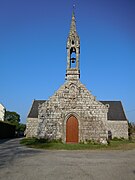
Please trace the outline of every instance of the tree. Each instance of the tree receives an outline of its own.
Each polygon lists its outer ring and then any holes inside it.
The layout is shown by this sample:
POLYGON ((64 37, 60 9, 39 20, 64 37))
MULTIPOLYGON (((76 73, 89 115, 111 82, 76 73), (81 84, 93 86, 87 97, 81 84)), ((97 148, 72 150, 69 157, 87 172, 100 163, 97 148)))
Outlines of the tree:
POLYGON ((20 121, 20 115, 18 113, 14 112, 6 111, 5 116, 5 121, 7 121, 11 123, 19 123, 20 121))
POLYGON ((21 123, 19 125, 19 130, 20 132, 24 132, 26 128, 26 125, 21 123))
POLYGON ((135 123, 131 122, 133 123, 129 123, 128 125, 129 139, 133 139, 134 138, 135 139, 134 135, 135 137, 135 123))
POLYGON ((5 121, 10 123, 11 124, 16 126, 16 136, 18 137, 23 135, 25 130, 26 126, 25 124, 20 123, 20 115, 18 113, 9 111, 6 111, 5 116, 5 121))

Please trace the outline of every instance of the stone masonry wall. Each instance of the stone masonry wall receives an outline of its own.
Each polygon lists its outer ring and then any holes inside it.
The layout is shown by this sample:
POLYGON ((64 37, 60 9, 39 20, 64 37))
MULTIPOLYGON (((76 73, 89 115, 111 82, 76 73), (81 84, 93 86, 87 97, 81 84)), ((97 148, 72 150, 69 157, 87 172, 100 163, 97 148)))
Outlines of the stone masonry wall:
POLYGON ((102 141, 106 140, 107 136, 107 117, 108 107, 104 105, 100 102, 96 100, 94 96, 86 89, 84 85, 79 82, 81 81, 67 81, 48 101, 39 106, 38 127, 37 131, 37 135, 39 138, 60 139, 64 142, 66 141, 66 122, 68 118, 72 115, 73 115, 78 119, 79 127, 79 141, 93 140, 102 141))
POLYGON ((26 130, 25 134, 26 132, 26 137, 37 137, 37 129, 39 125, 38 122, 38 118, 27 118, 27 123, 26 130))
POLYGON ((111 131, 112 135, 112 138, 116 137, 119 138, 124 137, 122 138, 128 139, 128 122, 126 121, 117 121, 119 120, 115 121, 112 121, 108 120, 108 126, 107 124, 108 128, 108 131, 111 131))

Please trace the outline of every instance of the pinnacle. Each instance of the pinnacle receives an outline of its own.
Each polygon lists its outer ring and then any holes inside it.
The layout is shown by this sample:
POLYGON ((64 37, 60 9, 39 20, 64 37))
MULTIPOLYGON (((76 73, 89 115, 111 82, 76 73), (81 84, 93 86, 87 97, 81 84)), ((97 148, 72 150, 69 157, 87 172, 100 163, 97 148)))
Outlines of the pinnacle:
POLYGON ((74 34, 76 31, 76 23, 74 11, 72 13, 72 17, 70 29, 70 34, 74 34))

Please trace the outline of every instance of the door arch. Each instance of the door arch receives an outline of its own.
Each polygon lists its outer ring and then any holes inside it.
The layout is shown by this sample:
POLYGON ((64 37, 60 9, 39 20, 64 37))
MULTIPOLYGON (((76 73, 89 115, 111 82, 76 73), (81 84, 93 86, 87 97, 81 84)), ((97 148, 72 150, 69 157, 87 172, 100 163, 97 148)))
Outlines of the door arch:
POLYGON ((72 116, 69 117, 66 122, 66 143, 78 143, 78 121, 76 117, 72 115, 72 116))

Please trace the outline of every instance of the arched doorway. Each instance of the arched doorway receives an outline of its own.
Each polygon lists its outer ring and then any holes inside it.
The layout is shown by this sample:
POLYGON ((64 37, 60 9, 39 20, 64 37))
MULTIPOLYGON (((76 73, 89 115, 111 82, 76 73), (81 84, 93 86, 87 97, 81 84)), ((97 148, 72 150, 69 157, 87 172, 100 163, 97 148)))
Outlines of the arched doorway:
POLYGON ((78 143, 78 121, 76 117, 72 115, 72 116, 69 117, 66 123, 66 143, 78 143))

